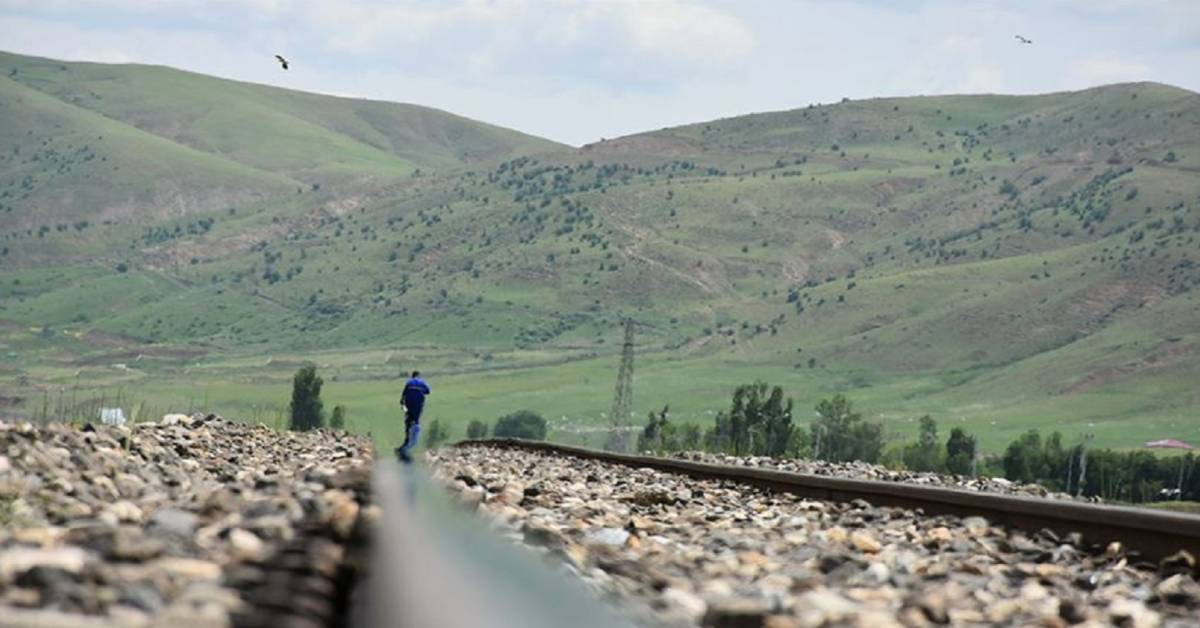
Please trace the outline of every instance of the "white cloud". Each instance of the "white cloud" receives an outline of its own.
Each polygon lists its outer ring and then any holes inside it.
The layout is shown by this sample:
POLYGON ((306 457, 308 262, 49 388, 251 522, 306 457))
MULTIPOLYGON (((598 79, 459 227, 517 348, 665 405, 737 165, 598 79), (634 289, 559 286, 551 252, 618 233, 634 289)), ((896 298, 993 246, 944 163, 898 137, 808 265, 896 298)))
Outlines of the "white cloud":
POLYGON ((967 67, 965 79, 962 84, 962 93, 1001 93, 1005 91, 1006 83, 1003 70, 998 64, 983 63, 967 67))
POLYGON ((1075 71, 1087 84, 1101 84, 1147 80, 1152 76, 1150 67, 1146 64, 1128 59, 1119 58, 1113 55, 1094 56, 1082 61, 1076 65, 1075 71))
POLYGON ((466 72, 474 81, 491 82, 504 79, 499 74, 547 77, 547 85, 564 76, 583 81, 612 81, 623 76, 633 83, 666 85, 736 70, 745 63, 755 44, 750 30, 733 15, 705 6, 673 0, 642 1, 632 0, 561 0, 538 2, 468 0, 460 3, 420 4, 357 2, 308 4, 299 10, 306 25, 330 52, 351 54, 366 58, 389 56, 392 66, 427 75, 466 72))
POLYGON ((754 47, 754 38, 747 28, 733 16, 705 7, 667 0, 648 3, 631 1, 609 4, 618 12, 619 19, 624 22, 633 44, 643 51, 666 58, 687 59, 700 64, 711 64, 726 67, 735 67, 741 64, 754 47))

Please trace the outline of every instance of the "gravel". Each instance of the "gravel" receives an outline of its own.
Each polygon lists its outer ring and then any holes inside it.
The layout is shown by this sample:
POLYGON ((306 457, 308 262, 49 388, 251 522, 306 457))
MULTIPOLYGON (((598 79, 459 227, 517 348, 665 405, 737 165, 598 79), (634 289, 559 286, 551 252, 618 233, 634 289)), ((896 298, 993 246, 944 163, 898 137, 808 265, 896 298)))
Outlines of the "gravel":
POLYGON ((1184 552, 1157 565, 1136 563, 1117 542, 1103 547, 1086 545, 1075 535, 1031 534, 999 528, 980 517, 927 516, 905 509, 872 506, 862 500, 841 504, 768 493, 744 486, 518 450, 476 446, 440 450, 428 457, 437 475, 470 507, 482 511, 502 533, 578 577, 599 594, 623 604, 643 625, 771 626, 869 625, 873 628, 946 624, 1065 626, 1069 625, 1194 626, 1200 616, 1200 589, 1195 558, 1184 552))
POLYGON ((287 432, 225 420, 213 415, 169 415, 161 422, 121 426, 0 424, 0 626, 228 626, 251 611, 245 599, 265 585, 263 565, 281 547, 303 541, 310 530, 326 530, 334 543, 347 543, 359 520, 373 514, 366 500, 371 454, 368 440, 333 431, 287 432))
POLYGON ((991 492, 1024 497, 1041 497, 1057 499, 1076 499, 1068 494, 1052 491, 1041 485, 1015 482, 1002 478, 982 476, 974 477, 924 472, 891 470, 883 466, 860 462, 833 462, 776 458, 756 456, 737 456, 699 452, 680 452, 672 454, 673 458, 716 464, 771 469, 795 473, 843 478, 898 482, 965 490, 991 492))

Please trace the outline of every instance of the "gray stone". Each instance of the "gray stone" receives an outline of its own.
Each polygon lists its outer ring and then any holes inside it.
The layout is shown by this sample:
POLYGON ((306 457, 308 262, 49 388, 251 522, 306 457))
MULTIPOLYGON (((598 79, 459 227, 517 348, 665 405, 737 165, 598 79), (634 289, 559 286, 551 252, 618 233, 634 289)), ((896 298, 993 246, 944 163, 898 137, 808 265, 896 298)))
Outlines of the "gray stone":
POLYGON ((165 607, 165 602, 160 592, 153 586, 143 583, 134 583, 122 587, 120 595, 119 602, 152 614, 160 611, 165 607))
POLYGON ((150 531, 190 539, 195 532, 197 524, 197 517, 194 513, 174 508, 165 508, 159 510, 152 515, 148 527, 150 531))

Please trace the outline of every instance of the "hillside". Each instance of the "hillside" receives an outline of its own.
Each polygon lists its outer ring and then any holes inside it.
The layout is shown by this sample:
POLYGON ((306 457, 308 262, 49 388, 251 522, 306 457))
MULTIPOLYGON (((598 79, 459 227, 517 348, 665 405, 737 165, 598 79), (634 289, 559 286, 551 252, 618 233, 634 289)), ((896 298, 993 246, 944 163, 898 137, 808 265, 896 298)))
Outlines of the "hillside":
POLYGON ((6 78, 0 84, 0 101, 6 119, 16 121, 3 129, 4 159, 0 177, 19 187, 19 194, 5 198, 5 212, 37 209, 40 215, 62 211, 61 219, 74 218, 64 207, 86 207, 91 216, 114 214, 143 219, 148 211, 155 219, 170 218, 202 209, 221 209, 292 192, 337 184, 342 194, 355 194, 366 184, 381 185, 421 171, 441 170, 479 161, 558 150, 562 145, 425 107, 318 95, 222 79, 156 66, 63 62, 0 52, 0 68, 6 78), (174 208, 174 215, 162 213, 164 207, 174 208))
MULTIPOLYGON (((712 121, 530 156, 545 143, 516 143, 490 161, 474 151, 477 141, 440 136, 444 151, 431 151, 421 173, 394 164, 419 158, 387 148, 397 135, 355 127, 364 109, 329 111, 318 104, 344 101, 263 88, 253 94, 316 129, 296 146, 321 145, 322 166, 304 165, 238 145, 230 118, 207 118, 181 103, 181 91, 156 77, 216 81, 166 69, 140 69, 154 117, 111 95, 88 102, 84 95, 125 66, 76 65, 52 82, 54 63, 30 63, 25 80, 8 88, 52 95, 77 118, 99 112, 134 133, 166 139, 186 156, 215 156, 264 183, 225 184, 269 196, 270 176, 302 181, 301 192, 177 217, 151 213, 148 223, 77 231, 0 212, 3 318, 14 322, 5 342, 17 353, 60 362, 23 373, 56 382, 83 359, 107 363, 159 352, 164 362, 132 376, 105 373, 103 381, 133 384, 207 365, 214 378, 253 376, 264 386, 280 386, 298 360, 319 351, 345 382, 356 381, 382 397, 386 379, 415 358, 481 391, 453 402, 455 411, 482 413, 525 405, 564 415, 568 431, 596 423, 607 408, 620 318, 632 315, 640 326, 639 413, 656 403, 703 421, 737 383, 760 377, 788 386, 802 401, 844 390, 905 432, 913 412, 933 411, 1005 436, 1028 427, 1065 423, 1072 434, 1095 429, 1116 445, 1139 443, 1147 424, 1181 438, 1200 438, 1193 415, 1200 398, 1191 383, 1200 375, 1200 242, 1200 95, 1159 84, 1127 84, 1049 95, 917 97, 854 101, 712 121), (364 159, 404 176, 339 180, 338 160, 364 159), (318 139, 333 131, 358 143, 343 155, 318 139), (273 369, 248 367, 263 355, 290 355, 273 369), (50 343, 30 327, 61 330, 50 343), (119 351, 87 338, 118 338, 119 351), (315 171, 332 181, 313 190, 315 171)), ((65 200, 52 211, 86 211, 65 200)), ((266 134, 246 144, 275 148, 266 134)))

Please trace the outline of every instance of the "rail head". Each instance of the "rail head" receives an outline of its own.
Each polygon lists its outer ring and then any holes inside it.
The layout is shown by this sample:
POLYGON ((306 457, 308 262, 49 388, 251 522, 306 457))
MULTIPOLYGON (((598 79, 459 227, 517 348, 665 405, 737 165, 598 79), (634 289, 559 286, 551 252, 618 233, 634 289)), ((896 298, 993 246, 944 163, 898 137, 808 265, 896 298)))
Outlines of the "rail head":
POLYGON ((444 488, 431 481, 418 465, 401 465, 389 460, 377 462, 373 483, 375 500, 382 514, 374 529, 374 546, 365 589, 365 608, 357 614, 362 628, 441 628, 445 627, 502 628, 521 626, 532 628, 577 628, 632 627, 632 623, 535 559, 500 539, 471 513, 452 501, 444 488))
POLYGON ((1185 548, 1195 554, 1200 550, 1200 516, 1149 509, 1020 496, 891 482, 819 476, 768 469, 722 465, 679 459, 608 452, 576 446, 509 438, 461 440, 456 446, 487 446, 524 449, 687 475, 698 478, 730 481, 813 498, 842 502, 860 499, 879 506, 895 506, 923 509, 926 513, 985 517, 992 523, 1029 531, 1052 530, 1061 534, 1079 532, 1087 542, 1102 545, 1118 540, 1148 559, 1160 559, 1185 548))

